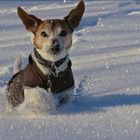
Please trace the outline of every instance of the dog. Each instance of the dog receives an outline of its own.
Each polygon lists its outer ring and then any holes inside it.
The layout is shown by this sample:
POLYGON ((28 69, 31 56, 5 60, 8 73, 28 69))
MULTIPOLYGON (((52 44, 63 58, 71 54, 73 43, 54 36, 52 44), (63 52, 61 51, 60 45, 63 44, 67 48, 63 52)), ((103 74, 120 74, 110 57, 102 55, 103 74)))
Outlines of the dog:
POLYGON ((15 107, 16 107, 23 103, 25 98, 24 91, 27 87, 34 88, 39 87, 44 89, 51 94, 58 97, 59 100, 58 105, 68 102, 73 95, 73 91, 75 84, 71 67, 72 64, 70 59, 68 53, 72 45, 72 34, 75 28, 79 25, 85 10, 85 5, 83 1, 80 1, 76 8, 72 9, 68 15, 62 19, 51 19, 43 20, 33 15, 28 14, 25 10, 20 7, 17 8, 17 12, 21 20, 28 31, 31 32, 31 38, 34 49, 30 56, 28 57, 29 62, 25 69, 20 70, 20 62, 16 63, 15 73, 9 82, 7 87, 6 92, 8 103, 15 107))

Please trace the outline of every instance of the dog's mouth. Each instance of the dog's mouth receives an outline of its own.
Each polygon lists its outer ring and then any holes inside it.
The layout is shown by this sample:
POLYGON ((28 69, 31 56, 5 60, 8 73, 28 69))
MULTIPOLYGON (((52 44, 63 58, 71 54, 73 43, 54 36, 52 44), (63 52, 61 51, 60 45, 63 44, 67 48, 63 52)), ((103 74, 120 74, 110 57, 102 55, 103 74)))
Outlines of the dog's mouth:
POLYGON ((57 55, 60 51, 60 46, 58 45, 53 45, 50 49, 52 55, 57 55))
POLYGON ((58 50, 51 50, 50 54, 51 52, 51 55, 57 55, 61 52, 58 50))
POLYGON ((59 48, 53 49, 55 48, 51 48, 51 54, 53 55, 57 55, 60 51, 60 49, 59 48))

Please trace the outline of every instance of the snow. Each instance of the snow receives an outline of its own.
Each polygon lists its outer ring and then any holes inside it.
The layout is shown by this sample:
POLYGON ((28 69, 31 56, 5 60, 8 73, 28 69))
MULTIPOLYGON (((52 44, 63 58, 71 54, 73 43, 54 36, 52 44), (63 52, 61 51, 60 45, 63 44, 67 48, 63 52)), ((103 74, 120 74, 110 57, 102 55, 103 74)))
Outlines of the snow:
MULTIPOLYGON (((139 140, 140 136, 139 130, 140 128, 140 75, 140 23, 139 17, 140 13, 140 1, 90 1, 86 2, 86 11, 80 26, 74 33, 73 38, 73 46, 70 52, 70 57, 73 63, 72 67, 76 83, 75 98, 74 102, 62 107, 57 110, 53 109, 53 113, 44 106, 44 101, 43 97, 45 93, 42 89, 32 89, 32 95, 25 94, 28 96, 23 105, 22 105, 14 111, 11 111, 6 101, 5 94, 6 85, 13 73, 12 68, 17 55, 20 54, 22 57, 22 68, 26 67, 28 55, 32 52, 32 45, 30 41, 30 34, 25 29, 22 23, 19 19, 16 13, 16 6, 22 6, 31 13, 43 19, 50 18, 61 18, 69 13, 68 12, 77 4, 74 2, 37 2, 26 1, 20 2, 16 1, 12 2, 8 1, 9 2, 1 2, 0 7, 0 89, 0 139, 3 140, 11 139, 16 140, 35 140, 40 139, 55 140, 59 139, 63 140, 68 139, 79 140, 139 140), (33 97, 30 102, 30 96, 33 97)), ((54 101, 53 97, 48 96, 49 101, 54 101)), ((54 108, 53 103, 51 108, 54 108)))

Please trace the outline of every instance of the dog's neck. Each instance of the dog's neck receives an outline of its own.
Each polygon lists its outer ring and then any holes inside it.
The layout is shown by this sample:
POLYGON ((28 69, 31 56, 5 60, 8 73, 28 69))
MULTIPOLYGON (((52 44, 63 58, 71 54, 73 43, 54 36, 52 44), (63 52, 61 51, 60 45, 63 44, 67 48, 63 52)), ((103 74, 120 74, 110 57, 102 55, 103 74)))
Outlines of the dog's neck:
POLYGON ((52 62, 47 60, 42 57, 36 49, 35 48, 33 54, 32 52, 32 57, 35 62, 40 70, 44 73, 43 74, 47 75, 48 74, 54 74, 52 75, 57 76, 59 72, 63 71, 67 68, 69 60, 68 54, 63 58, 62 58, 59 60, 55 62, 52 62))
POLYGON ((62 58, 59 60, 55 62, 52 62, 45 59, 40 55, 38 51, 34 48, 34 52, 35 56, 39 63, 46 67, 52 68, 52 66, 54 66, 58 67, 62 64, 63 64, 66 59, 67 59, 68 55, 67 55, 63 58, 62 58))

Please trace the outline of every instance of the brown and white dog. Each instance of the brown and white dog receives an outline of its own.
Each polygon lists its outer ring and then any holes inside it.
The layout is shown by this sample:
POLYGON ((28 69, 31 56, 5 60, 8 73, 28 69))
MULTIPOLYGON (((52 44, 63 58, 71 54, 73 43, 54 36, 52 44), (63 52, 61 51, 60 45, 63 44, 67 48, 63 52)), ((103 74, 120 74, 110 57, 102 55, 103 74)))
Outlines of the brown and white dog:
POLYGON ((74 88, 74 80, 71 68, 71 62, 68 53, 72 45, 72 34, 74 30, 79 24, 82 17, 85 9, 84 3, 82 0, 67 16, 62 19, 54 19, 42 20, 33 15, 30 15, 24 11, 21 7, 18 7, 17 11, 20 18, 28 31, 32 32, 32 42, 34 46, 34 51, 29 57, 29 63, 23 71, 19 69, 20 62, 17 67, 17 72, 12 78, 9 82, 6 92, 8 101, 14 108, 23 102, 25 97, 24 91, 27 86, 31 88, 38 87, 42 88, 51 93, 55 96, 55 95, 59 97, 59 105, 66 102, 73 96, 73 92, 68 92, 74 88))

